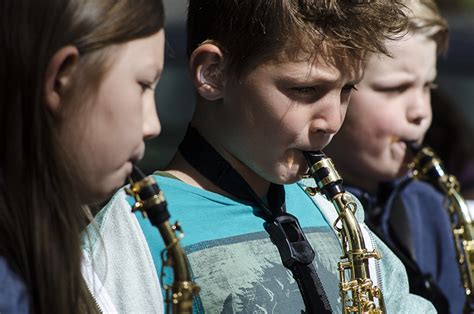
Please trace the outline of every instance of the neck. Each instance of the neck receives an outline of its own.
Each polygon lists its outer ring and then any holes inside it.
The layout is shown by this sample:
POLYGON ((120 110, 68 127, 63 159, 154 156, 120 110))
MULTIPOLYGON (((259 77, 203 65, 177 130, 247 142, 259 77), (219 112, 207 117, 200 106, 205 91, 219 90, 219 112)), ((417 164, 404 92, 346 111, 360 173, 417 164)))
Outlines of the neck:
POLYGON ((267 196, 268 190, 271 183, 260 176, 248 167, 238 160, 231 156, 226 156, 222 155, 231 165, 244 179, 250 186, 259 197, 262 198, 267 196))
POLYGON ((372 180, 366 176, 352 172, 353 171, 346 171, 346 169, 342 166, 338 168, 338 171, 343 179, 343 182, 349 185, 360 189, 371 194, 376 193, 378 186, 378 182, 376 182, 372 180))
MULTIPOLYGON (((220 145, 218 139, 211 136, 206 136, 206 133, 198 129, 201 136, 216 150, 218 154, 234 168, 250 186, 259 197, 266 197, 270 183, 270 182, 264 179, 243 163, 233 155, 224 147, 220 145)), ((193 186, 225 195, 229 195, 208 179, 197 170, 178 152, 168 166, 167 171, 181 180, 193 186)))

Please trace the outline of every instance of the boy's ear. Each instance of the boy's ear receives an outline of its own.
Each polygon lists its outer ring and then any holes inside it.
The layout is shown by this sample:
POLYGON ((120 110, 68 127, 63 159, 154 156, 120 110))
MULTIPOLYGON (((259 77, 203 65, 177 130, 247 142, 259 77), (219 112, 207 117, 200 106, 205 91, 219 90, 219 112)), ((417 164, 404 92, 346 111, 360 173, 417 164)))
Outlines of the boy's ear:
POLYGON ((77 48, 73 46, 65 46, 57 51, 50 60, 46 69, 43 89, 44 93, 44 102, 48 109, 54 114, 58 114, 64 102, 67 89, 70 85, 74 74, 77 68, 79 57, 79 53, 77 48))
POLYGON ((224 54, 220 48, 213 44, 205 43, 196 48, 190 57, 190 68, 193 82, 197 90, 202 97, 208 100, 216 100, 222 98, 225 81, 223 72, 224 64, 224 54))

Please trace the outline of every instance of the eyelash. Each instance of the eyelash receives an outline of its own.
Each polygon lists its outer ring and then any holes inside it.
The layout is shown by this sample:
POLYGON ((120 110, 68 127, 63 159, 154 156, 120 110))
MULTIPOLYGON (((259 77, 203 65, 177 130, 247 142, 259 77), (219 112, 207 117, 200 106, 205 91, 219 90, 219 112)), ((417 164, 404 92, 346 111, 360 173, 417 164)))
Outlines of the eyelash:
POLYGON ((152 85, 148 83, 143 82, 139 82, 139 84, 141 87, 143 92, 149 89, 152 90, 153 90, 152 85))
POLYGON ((291 88, 291 92, 292 91, 299 94, 307 94, 315 92, 317 89, 315 87, 309 86, 307 87, 295 87, 291 88))
POLYGON ((434 82, 430 82, 426 84, 426 87, 431 90, 435 90, 438 89, 438 84, 434 82))
POLYGON ((354 91, 358 91, 358 89, 355 84, 347 84, 349 85, 345 85, 343 88, 343 92, 344 91, 350 92, 354 90, 354 91))
MULTIPOLYGON (((295 87, 291 88, 291 90, 297 93, 302 94, 307 94, 312 93, 317 91, 318 89, 317 87, 309 86, 307 87, 295 87)), ((344 86, 342 90, 348 92, 346 91, 350 91, 354 90, 356 91, 358 90, 355 84, 349 84, 345 86, 344 86)))
POLYGON ((402 85, 390 87, 383 87, 379 89, 381 92, 388 93, 401 93, 406 90, 409 86, 405 84, 402 85))

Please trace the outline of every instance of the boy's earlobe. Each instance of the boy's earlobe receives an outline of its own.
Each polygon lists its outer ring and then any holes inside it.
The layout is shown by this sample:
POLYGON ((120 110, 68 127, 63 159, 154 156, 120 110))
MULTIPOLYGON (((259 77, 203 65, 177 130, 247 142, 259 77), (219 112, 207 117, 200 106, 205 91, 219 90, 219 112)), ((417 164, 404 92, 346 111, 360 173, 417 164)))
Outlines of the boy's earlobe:
POLYGON ((44 103, 53 114, 58 114, 62 106, 67 88, 71 85, 71 81, 77 67, 79 57, 79 53, 77 48, 73 46, 65 46, 57 51, 50 60, 45 73, 43 88, 44 96, 44 103))
POLYGON ((225 86, 225 82, 224 75, 222 71, 223 68, 224 56, 220 48, 215 45, 206 43, 195 49, 190 58, 190 65, 193 82, 199 94, 204 98, 208 100, 217 100, 222 98, 223 87, 225 86))

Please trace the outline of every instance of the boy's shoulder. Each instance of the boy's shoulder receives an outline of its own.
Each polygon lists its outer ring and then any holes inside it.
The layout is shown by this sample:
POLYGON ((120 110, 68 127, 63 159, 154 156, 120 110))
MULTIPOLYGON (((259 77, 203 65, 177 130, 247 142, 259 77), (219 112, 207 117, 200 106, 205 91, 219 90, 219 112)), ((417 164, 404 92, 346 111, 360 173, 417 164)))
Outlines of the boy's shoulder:
POLYGON ((430 184, 422 181, 415 180, 408 183, 400 192, 400 196, 406 208, 409 208, 413 215, 422 215, 426 218, 425 214, 430 216, 432 220, 436 218, 447 220, 447 213, 444 205, 445 195, 444 195, 430 184))

